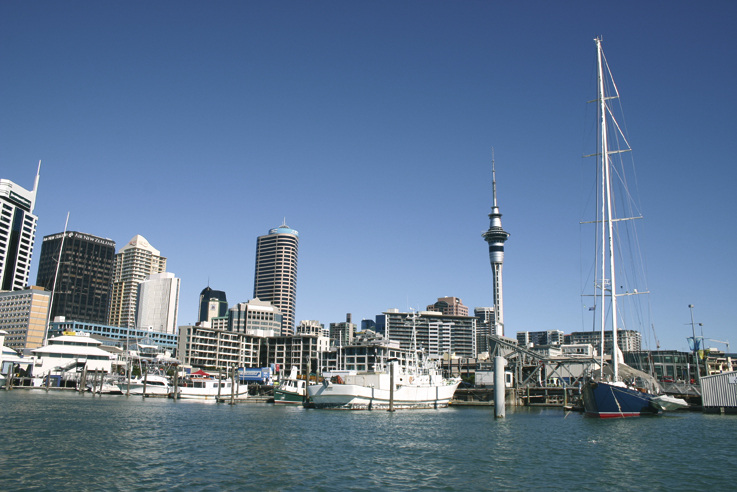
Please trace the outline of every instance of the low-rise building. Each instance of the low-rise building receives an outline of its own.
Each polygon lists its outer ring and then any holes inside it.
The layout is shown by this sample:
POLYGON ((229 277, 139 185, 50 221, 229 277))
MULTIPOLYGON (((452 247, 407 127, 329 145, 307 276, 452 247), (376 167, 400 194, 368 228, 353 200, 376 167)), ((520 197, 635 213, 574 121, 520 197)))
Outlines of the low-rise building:
POLYGON ((38 286, 32 286, 27 289, 12 291, 0 291, 0 329, 6 330, 5 345, 20 352, 28 349, 38 348, 43 345, 48 317, 49 303, 51 293, 38 286))
POLYGON ((403 313, 396 309, 391 309, 376 317, 377 332, 389 339, 400 342, 401 349, 409 350, 413 348, 413 344, 419 349, 424 350, 429 357, 435 358, 448 354, 454 354, 458 357, 468 358, 476 357, 476 317, 447 315, 434 311, 422 311, 418 313, 403 313))

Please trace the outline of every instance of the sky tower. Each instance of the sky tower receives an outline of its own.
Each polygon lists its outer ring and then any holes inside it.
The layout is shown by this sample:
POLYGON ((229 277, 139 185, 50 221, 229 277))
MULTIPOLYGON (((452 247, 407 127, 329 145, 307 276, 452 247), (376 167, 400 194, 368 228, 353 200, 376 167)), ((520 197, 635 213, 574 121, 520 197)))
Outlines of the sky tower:
POLYGON ((501 214, 497 205, 495 171, 494 156, 492 148, 492 176, 493 204, 491 213, 489 214, 490 226, 488 230, 482 234, 489 247, 489 254, 493 277, 493 303, 495 313, 493 334, 504 336, 503 299, 503 292, 502 271, 504 256, 504 245, 510 234, 502 229, 501 214))

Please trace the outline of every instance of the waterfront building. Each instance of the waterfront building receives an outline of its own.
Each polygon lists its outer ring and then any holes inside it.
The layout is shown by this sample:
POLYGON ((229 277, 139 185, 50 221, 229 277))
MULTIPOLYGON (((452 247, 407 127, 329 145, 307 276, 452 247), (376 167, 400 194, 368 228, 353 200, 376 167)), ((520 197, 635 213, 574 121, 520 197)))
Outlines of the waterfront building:
POLYGON ((35 240, 37 221, 37 216, 33 214, 40 175, 40 162, 32 191, 27 190, 8 179, 0 179, 0 291, 20 290, 26 288, 30 274, 31 260, 35 240))
POLYGON ((225 291, 213 290, 209 286, 202 290, 199 300, 198 322, 209 321, 213 318, 218 317, 225 317, 228 313, 228 304, 225 291))
POLYGON ((362 319, 361 324, 361 331, 370 330, 375 331, 376 327, 376 323, 375 320, 369 319, 362 319))
POLYGON ((298 247, 299 238, 298 231, 291 229, 284 223, 277 228, 271 229, 268 234, 257 238, 256 259, 254 281, 254 297, 264 301, 270 302, 279 309, 282 314, 282 325, 280 335, 286 335, 294 333, 296 300, 298 247))
POLYGON ((274 336, 281 333, 283 316, 279 309, 271 303, 256 298, 246 302, 237 304, 228 311, 228 329, 231 331, 260 337, 274 336))
POLYGON ((317 320, 302 320, 296 328, 296 335, 313 335, 320 336, 328 338, 330 337, 330 329, 325 327, 324 325, 317 320))
POLYGON ((31 286, 27 289, 11 291, 0 291, 0 329, 7 331, 5 340, 7 346, 19 352, 28 349, 42 347, 44 340, 48 315, 50 293, 39 286, 31 286))
POLYGON ((474 310, 474 315, 477 319, 477 355, 490 352, 490 343, 489 336, 498 334, 494 331, 496 327, 494 309, 493 307, 476 307, 474 310))
POLYGON ((435 311, 440 312, 443 314, 455 316, 468 316, 469 312, 467 307, 463 304, 461 299, 454 297, 443 297, 438 299, 436 303, 427 306, 427 311, 435 311))
POLYGON ((132 328, 91 323, 63 319, 59 318, 49 323, 48 338, 60 336, 64 333, 85 333, 95 338, 99 339, 103 338, 121 341, 121 346, 127 342, 132 344, 138 341, 147 341, 151 345, 157 345, 163 350, 167 350, 173 353, 177 347, 177 334, 171 333, 159 332, 147 329, 132 328))
POLYGON ((559 330, 550 330, 546 331, 539 331, 531 332, 529 331, 517 332, 517 338, 518 344, 524 347, 531 347, 543 345, 561 345, 564 341, 564 333, 559 330))
POLYGON ((476 317, 446 315, 433 311, 422 311, 418 313, 403 313, 396 309, 391 309, 378 316, 376 320, 377 332, 390 340, 399 341, 402 349, 408 350, 412 349, 413 323, 416 336, 416 345, 418 349, 422 349, 429 357, 440 357, 446 354, 454 354, 458 357, 470 358, 476 356, 476 317))
POLYGON ((173 334, 176 332, 177 324, 178 306, 180 286, 180 279, 175 277, 174 273, 165 272, 152 274, 139 284, 137 315, 137 328, 173 334))
MULTIPOLYGON (((653 375, 660 381, 683 381, 687 382, 698 379, 697 374, 697 365, 695 357, 692 352, 684 352, 673 350, 657 350, 655 351, 638 351, 624 352, 623 355, 625 363, 634 368, 653 375)), ((703 367, 704 363, 700 360, 699 364, 703 367)))
POLYGON ((504 245, 510 234, 503 230, 501 220, 502 215, 499 211, 497 204, 494 160, 492 154, 492 176, 493 204, 491 213, 488 216, 490 220, 490 228, 482 235, 488 244, 490 261, 493 275, 493 303, 496 315, 494 321, 495 326, 493 332, 499 336, 504 336, 503 294, 502 270, 504 258, 504 245))
POLYGON ((136 234, 116 255, 114 261, 111 295, 111 302, 108 319, 108 324, 115 326, 135 328, 139 286, 142 281, 151 274, 162 273, 166 271, 166 258, 161 256, 160 251, 152 247, 144 237, 136 234))
POLYGON ((317 370, 322 353, 329 349, 329 338, 316 335, 274 336, 265 337, 246 333, 215 329, 202 326, 180 326, 177 356, 185 365, 217 370, 233 367, 255 368, 276 365, 280 371, 289 371, 294 366, 298 368, 300 374, 308 374, 317 370))
MULTIPOLYGON (((642 337, 640 332, 633 330, 617 330, 617 342, 619 347, 622 352, 634 352, 641 351, 642 341, 642 337)), ((591 344, 600 354, 601 348, 601 331, 586 331, 584 332, 573 332, 569 335, 564 335, 563 343, 568 344, 591 344)), ((604 354, 612 354, 612 331, 609 330, 604 332, 604 354)))
POLYGON ((262 337, 249 334, 222 329, 217 329, 204 326, 188 326, 179 326, 178 334, 177 357, 184 365, 215 370, 236 367, 244 367, 249 368, 260 367, 262 337))
POLYGON ((282 336, 270 337, 263 339, 263 352, 262 367, 272 364, 276 365, 280 371, 284 371, 288 374, 292 367, 297 367, 300 374, 308 374, 317 372, 322 354, 328 351, 330 346, 329 338, 313 335, 295 335, 293 336, 282 336))
POLYGON ((107 322, 113 266, 115 254, 115 241, 83 233, 71 231, 43 237, 36 284, 54 293, 51 311, 51 318, 62 316, 80 321, 103 324, 107 322))
POLYGON ((414 357, 409 350, 402 349, 398 341, 390 340, 372 330, 361 330, 350 343, 340 346, 331 346, 329 350, 323 353, 320 360, 320 371, 342 370, 363 371, 373 371, 388 360, 395 359, 400 366, 406 366, 414 357))
POLYGON ((348 312, 345 322, 330 323, 329 328, 329 336, 333 344, 338 345, 342 345, 351 344, 356 333, 357 329, 356 324, 352 323, 352 315, 348 312))

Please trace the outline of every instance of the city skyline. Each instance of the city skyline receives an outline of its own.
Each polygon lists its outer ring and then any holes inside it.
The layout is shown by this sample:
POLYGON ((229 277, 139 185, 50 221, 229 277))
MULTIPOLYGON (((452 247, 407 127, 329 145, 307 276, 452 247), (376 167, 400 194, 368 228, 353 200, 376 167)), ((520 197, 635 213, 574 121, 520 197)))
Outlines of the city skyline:
MULTIPOLYGON (((504 315, 507 334, 554 329, 570 332, 589 329, 583 309, 580 260, 587 238, 580 239, 579 224, 592 162, 580 158, 594 149, 587 137, 594 122, 588 101, 595 98, 593 38, 602 34, 608 59, 617 78, 637 164, 655 332, 661 347, 685 350, 691 333, 689 303, 707 338, 728 341, 737 317, 731 273, 737 269, 731 247, 736 235, 729 212, 736 201, 727 186, 735 179, 733 101, 712 97, 719 88, 729 86, 737 68, 729 55, 737 44, 729 19, 737 8, 731 2, 649 4, 623 2, 620 13, 587 2, 510 4, 428 2, 393 4, 251 5, 226 2, 216 9, 164 2, 153 5, 110 6, 84 2, 67 7, 48 2, 0 5, 0 68, 14 76, 0 83, 0 101, 6 110, 0 117, 0 177, 31 190, 38 160, 43 160, 35 213, 39 217, 36 239, 62 231, 67 210, 71 229, 123 242, 142 234, 169 258, 169 269, 181 279, 179 325, 197 321, 198 295, 206 285, 226 292, 231 305, 252 298, 254 239, 283 218, 301 233, 297 320, 341 321, 349 311, 357 321, 391 309, 418 309, 445 295, 459 297, 470 308, 492 306, 488 249, 479 236, 488 226, 492 145, 505 226, 514 234, 504 258, 504 315)), ((642 346, 655 349, 653 334, 645 329, 642 346)), ((37 242, 29 278, 36 275, 39 253, 37 242)))

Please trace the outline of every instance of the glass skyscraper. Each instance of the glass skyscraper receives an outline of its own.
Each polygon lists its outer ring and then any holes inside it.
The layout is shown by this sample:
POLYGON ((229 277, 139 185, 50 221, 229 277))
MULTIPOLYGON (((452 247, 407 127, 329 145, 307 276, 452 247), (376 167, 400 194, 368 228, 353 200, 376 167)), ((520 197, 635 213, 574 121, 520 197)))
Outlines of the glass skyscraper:
POLYGON ((107 321, 115 247, 115 241, 79 232, 66 232, 43 237, 36 284, 53 293, 51 319, 62 315, 68 320, 103 324, 107 321))

